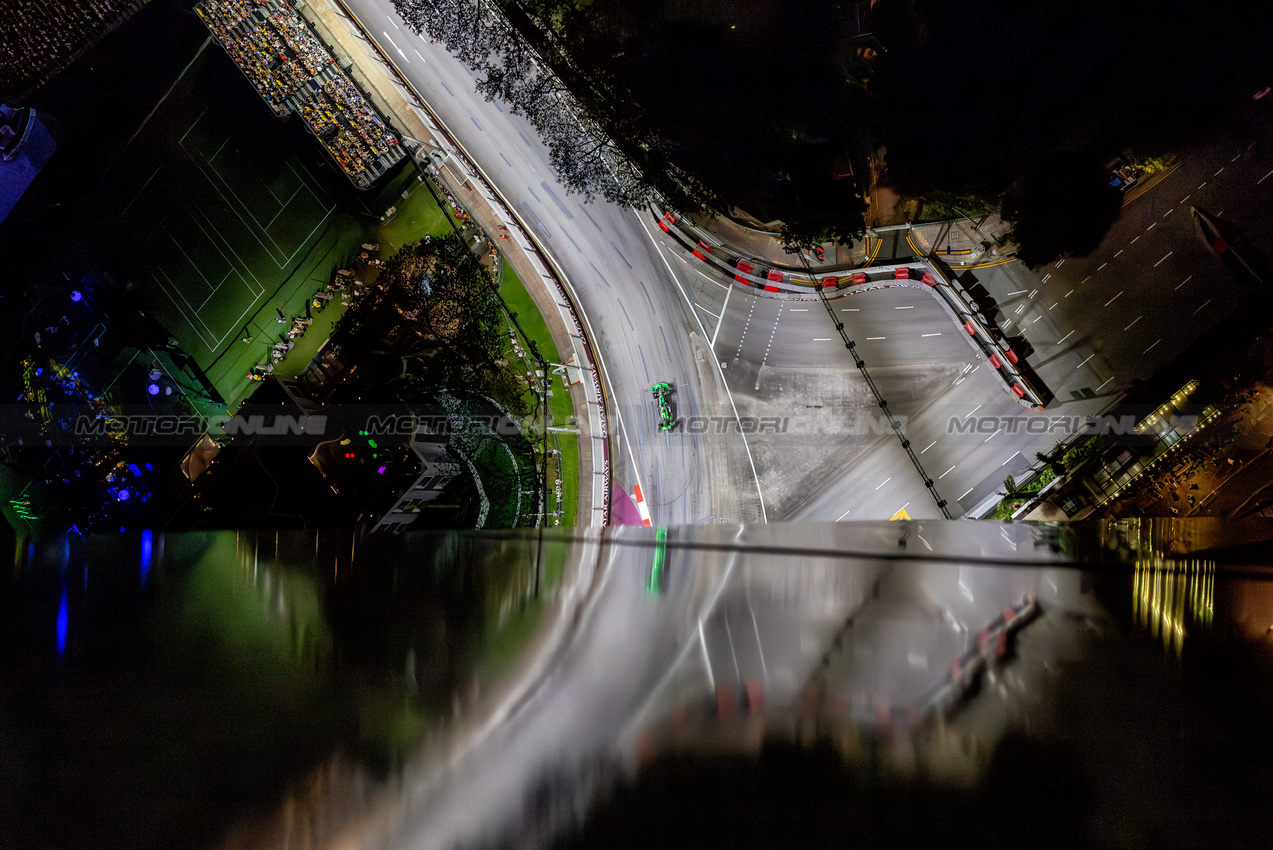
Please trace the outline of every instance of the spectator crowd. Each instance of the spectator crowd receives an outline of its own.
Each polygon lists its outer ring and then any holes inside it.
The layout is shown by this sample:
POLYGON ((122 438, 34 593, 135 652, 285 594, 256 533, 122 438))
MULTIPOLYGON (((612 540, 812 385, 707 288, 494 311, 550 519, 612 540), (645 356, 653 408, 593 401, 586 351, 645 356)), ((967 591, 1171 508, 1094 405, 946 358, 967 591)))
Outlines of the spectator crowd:
POLYGON ((4 0, 0 5, 0 101, 20 102, 32 91, 74 60, 77 55, 141 8, 146 0, 4 0))
POLYGON ((281 0, 205 0, 195 8, 200 17, 280 118, 296 111, 354 184, 365 188, 403 156, 399 141, 357 88, 340 69, 331 54, 292 7, 281 0))

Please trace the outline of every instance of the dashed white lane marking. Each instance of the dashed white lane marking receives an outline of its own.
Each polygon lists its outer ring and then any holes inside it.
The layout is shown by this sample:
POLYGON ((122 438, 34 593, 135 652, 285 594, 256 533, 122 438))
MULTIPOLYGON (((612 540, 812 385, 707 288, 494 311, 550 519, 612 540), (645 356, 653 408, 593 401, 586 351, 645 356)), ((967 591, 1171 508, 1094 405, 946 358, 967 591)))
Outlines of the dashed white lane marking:
POLYGON ((396 28, 394 29, 399 29, 398 25, 394 21, 390 16, 386 15, 387 20, 396 28))
POLYGON ((1055 302, 1047 308, 1049 311, 1053 309, 1059 302, 1055 302))
POLYGON ((741 352, 745 338, 757 304, 759 299, 752 299, 751 307, 746 320, 744 326, 739 342, 736 354, 736 359, 741 357, 741 352))
POLYGON ((883 340, 887 338, 885 337, 869 337, 865 339, 869 341, 878 340, 883 340))
POLYGON ((1131 240, 1130 241, 1128 245, 1133 244, 1141 238, 1140 235, 1138 235, 1131 240))
POLYGON ((938 440, 934 440, 926 447, 922 450, 921 450, 920 454, 922 454, 932 447, 937 441, 938 440))
POLYGON ((1072 289, 1066 293, 1063 297, 1067 298, 1076 290, 1072 289))
POLYGON ((984 441, 983 439, 983 444, 986 443, 1000 432, 1001 431, 996 431, 988 436, 984 441))
POLYGON ((1076 332, 1072 330, 1059 340, 1057 344, 1061 344, 1076 332))
POLYGON ((1007 293, 1008 296, 1013 296, 1021 294, 1025 294, 1029 290, 1018 290, 1020 291, 1015 291, 1007 293))
POLYGON ((1121 291, 1108 301, 1106 302, 1104 306, 1107 307, 1115 301, 1119 297, 1124 293, 1120 290, 1121 291))
POLYGON ((1114 376, 1112 375, 1108 378, 1097 387, 1097 391, 1101 390, 1105 385, 1112 381, 1114 376))
POLYGON ((877 491, 891 480, 891 475, 873 489, 877 491))
POLYGON ((841 308, 841 312, 855 312, 860 311, 860 308, 841 308))
POLYGON ((1087 282, 1091 277, 1091 275, 1087 275, 1082 281, 1081 280, 1079 285, 1083 285, 1082 284, 1087 282))
POLYGON ((928 333, 920 335, 923 337, 931 337, 938 336, 942 335, 940 331, 935 333, 928 333))
POLYGON ((952 465, 950 468, 938 476, 938 480, 940 480, 956 468, 956 465, 952 465))
POLYGON ((767 344, 760 366, 757 371, 756 380, 754 386, 754 390, 760 390, 760 380, 763 368, 767 361, 783 311, 784 305, 780 304, 778 313, 775 319, 770 338, 767 344))
POLYGON ((909 306, 901 306, 895 307, 895 310, 897 310, 914 309, 913 305, 909 306))
POLYGON ((1256 182, 1256 185, 1262 184, 1261 183, 1270 176, 1273 176, 1273 169, 1271 171, 1267 173, 1256 182))
POLYGON ((1164 213, 1163 218, 1165 218, 1170 215, 1174 212, 1174 208, 1170 208, 1164 213))
POLYGON ((958 497, 958 499, 962 499, 963 498, 971 492, 973 488, 971 486, 970 488, 958 497))
POLYGON ((831 341, 831 338, 813 338, 813 341, 817 342, 818 341, 831 341))
POLYGON ((851 508, 850 510, 846 510, 841 516, 837 518, 836 522, 838 522, 848 515, 851 511, 851 508))
POLYGON ((1204 181, 1197 187, 1196 187, 1195 191, 1199 190, 1204 187, 1207 183, 1209 181, 1204 181))
POLYGON ((1221 168, 1216 171, 1213 176, 1217 176, 1222 172, 1225 170, 1225 166, 1221 166, 1221 168))
POLYGON ((1178 290, 1192 279, 1192 274, 1184 280, 1173 289, 1178 290))
POLYGON ((1152 344, 1146 349, 1144 350, 1143 354, 1146 354, 1160 343, 1162 339, 1159 339, 1152 344))
POLYGON ((1048 273, 1042 278, 1041 283, 1045 283, 1052 277, 1052 273, 1048 273))
POLYGON ((790 312, 808 312, 808 308, 790 308, 790 312))
POLYGON ((1209 304, 1212 299, 1209 299, 1201 305, 1194 311, 1193 315, 1196 315, 1209 304))
POLYGON ((1099 271, 1106 267, 1108 264, 1108 262, 1104 262, 1106 263, 1103 263, 1099 266, 1097 271, 1099 271))
POLYGON ((973 414, 983 406, 979 404, 979 405, 974 408, 964 417, 965 419, 973 414))
POLYGON ((1124 332, 1128 330, 1143 318, 1143 316, 1139 316, 1135 319, 1128 325, 1124 328, 1124 332))
POLYGON ((1178 205, 1183 205, 1185 201, 1186 201, 1191 197, 1191 193, 1182 198, 1180 202, 1178 202, 1178 205))
POLYGON ((1158 226, 1158 222, 1153 222, 1146 228, 1146 232, 1147 232, 1151 231, 1154 227, 1158 226))
POLYGON ((1076 367, 1076 371, 1081 368, 1096 355, 1093 353, 1086 358, 1076 367))
POLYGON ((1158 266, 1174 253, 1174 251, 1170 251, 1165 255, 1158 261, 1154 264, 1154 268, 1158 266))

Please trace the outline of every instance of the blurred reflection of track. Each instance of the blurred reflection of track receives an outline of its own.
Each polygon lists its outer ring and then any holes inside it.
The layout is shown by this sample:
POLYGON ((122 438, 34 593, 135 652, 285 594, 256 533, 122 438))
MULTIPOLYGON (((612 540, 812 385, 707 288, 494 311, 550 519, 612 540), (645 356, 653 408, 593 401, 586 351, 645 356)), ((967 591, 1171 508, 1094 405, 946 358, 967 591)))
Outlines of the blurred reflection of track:
POLYGON ((665 589, 651 595, 647 582, 653 554, 653 535, 642 529, 619 529, 607 536, 605 572, 565 646, 529 698, 442 774, 441 779, 412 789, 414 776, 404 777, 405 794, 391 834, 360 837, 362 847, 446 848, 498 842, 516 835, 521 845, 544 843, 585 805, 594 788, 687 729, 697 746, 712 738, 701 722, 708 717, 734 738, 810 723, 810 694, 816 695, 815 716, 837 704, 900 712, 933 697, 933 688, 971 648, 994 656, 998 637, 979 633, 1032 593, 1046 606, 1066 593, 1068 574, 1049 567, 1061 562, 1047 528, 1005 527, 1002 535, 986 535, 984 524, 880 523, 848 527, 841 525, 687 528, 669 532, 665 589), (944 554, 934 561, 927 547, 944 554))

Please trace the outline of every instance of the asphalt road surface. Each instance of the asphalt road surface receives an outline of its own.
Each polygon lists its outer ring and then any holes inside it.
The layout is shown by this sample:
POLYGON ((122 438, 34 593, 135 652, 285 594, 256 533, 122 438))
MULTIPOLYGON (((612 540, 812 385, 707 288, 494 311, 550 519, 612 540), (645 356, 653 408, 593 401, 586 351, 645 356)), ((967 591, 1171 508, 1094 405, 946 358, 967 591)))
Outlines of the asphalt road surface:
MULTIPOLYGON (((428 787, 406 786, 402 819, 380 847, 450 847, 514 833, 533 844, 535 830, 551 831, 560 793, 586 798, 596 757, 629 754, 642 729, 662 722, 680 706, 759 681, 768 706, 791 702, 840 643, 831 676, 849 693, 902 702, 938 674, 968 638, 1026 592, 1058 592, 1044 568, 1009 571, 978 565, 986 556, 1049 562, 1037 547, 1039 530, 1019 525, 987 538, 983 524, 920 523, 871 526, 718 527, 712 533, 735 548, 668 552, 668 583, 661 595, 647 593, 650 548, 615 546, 598 590, 536 694, 428 787), (899 551, 968 559, 944 564, 897 563, 899 551), (862 552, 850 564, 833 553, 862 552)), ((886 519, 902 510, 918 520, 938 513, 893 435, 880 428, 872 400, 820 303, 773 299, 727 285, 653 229, 647 217, 602 203, 582 205, 556 182, 544 148, 526 123, 473 93, 471 75, 440 48, 407 31, 383 0, 349 3, 378 42, 487 173, 567 275, 594 330, 618 413, 617 456, 632 464, 617 477, 643 486, 657 525, 790 519, 886 519), (675 384, 678 416, 708 418, 708 428, 660 434, 649 387, 660 380, 675 384), (736 415, 785 423, 774 431, 743 433, 714 423, 734 421, 736 415)), ((1186 205, 1197 202, 1227 217, 1258 207, 1273 181, 1257 182, 1264 162, 1256 152, 1233 151, 1221 172, 1215 152, 1199 155, 1128 208, 1097 255, 1034 273, 1013 264, 969 272, 997 303, 1000 321, 1034 348, 1030 361, 1064 413, 1097 413, 1132 377, 1147 373, 1225 314, 1237 285, 1231 271, 1209 254, 1189 228, 1186 205)), ((929 294, 899 288, 836 299, 833 304, 929 472, 958 514, 991 497, 1005 473, 1019 471, 1059 436, 1015 431, 962 432, 951 423, 1023 414, 929 294)))
MULTIPOLYGON (((583 205, 554 179, 546 150, 527 123, 474 93, 471 73, 439 47, 408 31, 384 0, 358 0, 350 5, 372 35, 509 200, 567 276, 595 332, 618 416, 616 455, 618 481, 641 485, 658 526, 713 521, 887 519, 902 510, 914 518, 940 515, 894 437, 880 429, 873 400, 818 303, 792 303, 731 286, 652 227, 648 217, 601 202, 583 205), (649 387, 660 380, 675 384, 677 416, 708 419, 700 431, 660 434, 649 387), (781 422, 777 432, 736 416, 781 422)), ((1054 397, 1047 415, 1088 416, 1107 408, 1133 378, 1149 374, 1231 310, 1239 283, 1235 273, 1202 244, 1187 213, 1191 203, 1239 223, 1268 207, 1273 179, 1260 180, 1272 166, 1265 151, 1220 144, 1187 157, 1177 171, 1129 205, 1096 254, 1032 272, 1016 262, 962 273, 962 281, 983 291, 987 315, 1022 340, 1016 346, 1054 397)), ((1066 429, 1039 431, 1010 424, 1024 412, 952 323, 918 290, 896 290, 848 296, 833 303, 893 410, 906 416, 906 434, 956 517, 990 502, 1007 474, 1019 475, 1066 434, 1066 429)))
POLYGON ((640 484, 658 525, 688 524, 707 519, 753 522, 766 520, 742 433, 738 431, 692 435, 674 442, 657 439, 657 413, 649 387, 661 380, 676 384, 679 413, 733 415, 727 391, 708 349, 706 338, 667 260, 680 261, 649 237, 650 219, 601 201, 583 205, 578 197, 568 195, 552 173, 548 152, 527 122, 475 93, 472 74, 442 48, 409 31, 386 1, 361 0, 348 4, 372 36, 481 167, 543 245, 569 281, 596 334, 594 340, 607 372, 613 407, 617 480, 627 485, 640 484))

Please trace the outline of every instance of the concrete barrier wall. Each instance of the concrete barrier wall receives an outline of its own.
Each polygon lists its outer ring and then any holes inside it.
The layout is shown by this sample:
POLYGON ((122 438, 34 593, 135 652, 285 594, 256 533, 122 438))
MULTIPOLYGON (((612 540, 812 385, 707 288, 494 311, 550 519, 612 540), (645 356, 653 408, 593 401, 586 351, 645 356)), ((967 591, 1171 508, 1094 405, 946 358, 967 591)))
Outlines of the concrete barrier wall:
POLYGON ((981 359, 988 363, 993 354, 1001 364, 997 367, 990 364, 1005 391, 1022 406, 1038 410, 1044 408, 1044 399, 1036 387, 1007 356, 999 341, 979 317, 974 301, 936 266, 924 260, 854 269, 846 269, 821 275, 781 270, 783 280, 775 281, 738 269, 736 263, 742 260, 757 266, 768 266, 762 261, 739 256, 675 213, 655 210, 660 228, 694 256, 740 285, 811 298, 820 290, 830 289, 833 298, 897 286, 928 289, 981 359), (854 284, 853 275, 865 275, 865 282, 854 284), (835 277, 835 287, 828 287, 823 281, 835 277), (1021 388, 1024 396, 1018 397, 1013 390, 1014 385, 1021 388), (925 276, 931 276, 932 285, 924 283, 925 276), (973 326, 973 333, 967 333, 966 324, 973 326))

